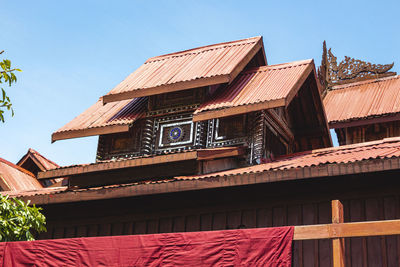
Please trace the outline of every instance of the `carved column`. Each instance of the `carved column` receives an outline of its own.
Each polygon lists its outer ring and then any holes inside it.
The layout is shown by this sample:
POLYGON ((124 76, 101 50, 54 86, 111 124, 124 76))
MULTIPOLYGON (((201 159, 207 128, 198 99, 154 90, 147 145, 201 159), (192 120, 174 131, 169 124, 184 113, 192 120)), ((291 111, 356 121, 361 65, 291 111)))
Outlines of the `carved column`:
POLYGON ((148 155, 152 154, 153 148, 153 144, 154 124, 154 119, 152 118, 146 118, 143 131, 142 140, 142 154, 147 155, 148 155))

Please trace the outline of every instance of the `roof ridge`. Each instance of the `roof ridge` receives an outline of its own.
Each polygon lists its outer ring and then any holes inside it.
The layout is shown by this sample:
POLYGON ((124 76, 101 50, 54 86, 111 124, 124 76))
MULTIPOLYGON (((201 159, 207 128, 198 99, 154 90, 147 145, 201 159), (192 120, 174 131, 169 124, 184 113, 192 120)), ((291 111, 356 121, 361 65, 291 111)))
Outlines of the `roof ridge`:
POLYGON ((225 42, 198 47, 180 51, 152 57, 146 60, 144 64, 145 64, 157 61, 165 60, 175 55, 178 57, 185 56, 189 54, 198 54, 202 52, 218 49, 221 49, 227 46, 237 46, 250 43, 255 42, 262 39, 262 36, 254 36, 256 37, 252 37, 233 41, 225 42), (196 50, 200 50, 201 51, 193 52, 196 50), (192 53, 190 52, 193 51, 192 53))
POLYGON ((44 156, 42 154, 35 150, 31 148, 29 148, 28 153, 30 150, 34 152, 31 154, 34 154, 53 164, 58 167, 60 166, 60 165, 51 160, 44 156))
POLYGON ((307 60, 302 60, 284 63, 276 64, 272 65, 260 66, 251 68, 242 72, 241 71, 241 75, 249 73, 260 72, 271 70, 283 69, 287 68, 300 66, 310 64, 313 62, 313 59, 305 59, 307 60))
POLYGON ((357 85, 362 85, 367 84, 376 83, 388 80, 400 78, 400 75, 393 75, 391 76, 378 78, 370 79, 365 80, 351 83, 338 85, 333 86, 331 91, 344 89, 359 86, 357 85))
POLYGON ((34 174, 23 168, 13 163, 8 161, 9 160, 5 160, 5 159, 0 157, 0 162, 5 164, 26 174, 33 177, 34 178, 36 178, 34 174))

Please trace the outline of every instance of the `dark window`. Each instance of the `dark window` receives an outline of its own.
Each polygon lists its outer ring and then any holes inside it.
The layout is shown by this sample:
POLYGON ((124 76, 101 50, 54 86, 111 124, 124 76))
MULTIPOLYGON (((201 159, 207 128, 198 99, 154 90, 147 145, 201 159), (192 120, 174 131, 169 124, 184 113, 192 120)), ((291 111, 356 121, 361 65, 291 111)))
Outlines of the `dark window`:
POLYGON ((219 119, 218 124, 217 134, 217 138, 226 139, 233 139, 242 137, 246 135, 246 116, 244 115, 238 115, 240 116, 235 116, 223 118, 219 119))

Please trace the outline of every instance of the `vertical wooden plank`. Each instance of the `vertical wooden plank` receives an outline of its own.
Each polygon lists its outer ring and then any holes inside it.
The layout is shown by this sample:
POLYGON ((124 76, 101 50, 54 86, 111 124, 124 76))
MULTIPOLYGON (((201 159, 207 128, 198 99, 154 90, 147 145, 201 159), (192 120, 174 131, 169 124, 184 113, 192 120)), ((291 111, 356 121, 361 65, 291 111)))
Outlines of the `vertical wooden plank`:
POLYGON ((238 229, 241 224, 241 212, 239 211, 232 211, 227 213, 227 229, 238 229))
MULTIPOLYGON (((200 216, 194 215, 190 215, 185 217, 185 231, 188 232, 198 231, 203 230, 203 226, 206 227, 205 222, 202 221, 204 220, 203 216, 201 216, 201 222, 200 220, 200 216), (204 225, 202 224, 204 223, 204 225)), ((209 227, 211 230, 211 216, 208 217, 210 217, 209 223, 209 227)))
POLYGON ((99 226, 96 224, 91 224, 93 225, 89 225, 88 228, 88 237, 95 237, 99 235, 99 226))
POLYGON ((146 232, 146 221, 137 221, 136 223, 135 221, 134 230, 134 234, 145 234, 146 232))
POLYGON ((112 224, 111 233, 111 235, 115 236, 119 235, 122 235, 123 227, 123 223, 121 222, 116 222, 112 224))
POLYGON ((261 209, 257 210, 257 227, 272 227, 272 213, 270 209, 261 209))
POLYGON ((213 214, 212 223, 212 230, 222 230, 226 229, 226 214, 222 212, 218 212, 213 214))
POLYGON ((125 222, 123 228, 123 234, 126 235, 132 235, 133 233, 133 222, 125 222))
MULTIPOLYGON (((387 236, 386 239, 386 250, 387 262, 387 266, 391 267, 395 266, 399 267, 398 256, 398 240, 399 236, 387 236)), ((398 198, 394 196, 392 197, 385 197, 383 200, 384 204, 384 219, 387 220, 398 219, 397 210, 398 212, 398 198)))
POLYGON ((212 224, 213 218, 212 214, 208 214, 208 213, 206 214, 202 214, 200 217, 200 223, 201 231, 208 231, 212 230, 212 224))
POLYGON ((86 225, 81 225, 77 227, 77 230, 76 237, 87 237, 88 235, 88 226, 86 225))
POLYGON ((65 233, 65 238, 72 238, 76 237, 76 227, 74 226, 68 226, 67 228, 66 226, 65 233))
POLYGON ((185 217, 181 216, 179 216, 174 218, 173 219, 173 232, 184 232, 185 230, 185 217))
POLYGON ((274 207, 272 211, 273 223, 273 225, 274 227, 285 226, 287 225, 287 214, 286 207, 284 206, 280 206, 278 207, 274 207))
POLYGON ((158 221, 157 219, 154 219, 146 221, 146 233, 149 234, 153 234, 158 233, 159 226, 158 225, 158 221))
MULTIPOLYGON (((323 240, 319 240, 318 243, 318 258, 319 266, 328 267, 332 266, 332 243, 329 239, 325 239, 323 240)), ((328 202, 318 203, 318 224, 327 224, 331 222, 331 210, 330 203, 328 202)))
MULTIPOLYGON (((345 255, 344 238, 336 238, 332 240, 333 264, 334 267, 345 267, 345 255)), ((342 203, 338 200, 332 200, 332 223, 343 223, 344 221, 344 216, 343 207, 342 203)))
MULTIPOLYGON (((314 240, 306 240, 308 241, 303 241, 303 262, 304 266, 316 266, 315 257, 316 252, 315 249, 314 240)), ((310 204, 304 204, 302 208, 303 223, 304 225, 308 225, 315 224, 314 220, 315 218, 315 212, 314 205, 310 204)))
POLYGON ((104 223, 99 225, 99 236, 109 236, 111 233, 111 223, 104 223))
POLYGON ((56 226, 53 232, 53 238, 56 239, 61 238, 65 238, 65 230, 63 226, 56 226))
MULTIPOLYGON (((292 206, 288 206, 288 225, 293 225, 293 226, 302 224, 302 207, 299 205, 290 205, 292 206)), ((293 267, 303 267, 303 248, 302 250, 303 241, 294 241, 293 246, 293 260, 292 258, 293 267)))
MULTIPOLYGON (((367 253, 368 265, 369 267, 376 266, 384 266, 383 263, 382 253, 381 246, 381 237, 367 237, 367 253)), ((383 209, 383 207, 380 207, 379 202, 377 198, 371 198, 365 200, 365 206, 366 220, 369 221, 375 220, 379 220, 380 213, 380 209, 383 209)))
MULTIPOLYGON (((351 266, 354 267, 362 267, 366 265, 366 260, 364 260, 364 238, 351 238, 351 246, 350 251, 351 251, 350 255, 346 255, 347 257, 351 257, 351 266)), ((364 219, 364 213, 363 215, 364 206, 362 202, 362 200, 354 200, 354 199, 349 201, 349 205, 350 211, 349 210, 350 217, 350 221, 352 222, 363 221, 364 219)))
POLYGON ((160 218, 159 223, 159 233, 168 233, 172 232, 172 218, 160 218))
POLYGON ((242 213, 242 217, 241 224, 244 225, 245 228, 255 228, 256 226, 256 210, 244 210, 242 213))

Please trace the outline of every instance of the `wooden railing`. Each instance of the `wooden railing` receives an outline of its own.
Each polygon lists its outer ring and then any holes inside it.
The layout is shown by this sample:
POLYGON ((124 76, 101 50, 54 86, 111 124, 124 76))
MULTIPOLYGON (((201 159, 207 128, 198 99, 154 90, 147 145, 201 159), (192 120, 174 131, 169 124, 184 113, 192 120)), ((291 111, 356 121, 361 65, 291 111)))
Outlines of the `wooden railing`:
POLYGON ((400 235, 400 220, 390 220, 376 221, 360 222, 344 223, 343 206, 339 200, 332 200, 332 224, 309 225, 305 226, 295 226, 294 233, 294 240, 304 240, 327 239, 332 239, 333 267, 345 267, 345 253, 344 238, 349 237, 362 237, 375 236, 396 235, 400 235))

